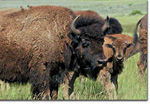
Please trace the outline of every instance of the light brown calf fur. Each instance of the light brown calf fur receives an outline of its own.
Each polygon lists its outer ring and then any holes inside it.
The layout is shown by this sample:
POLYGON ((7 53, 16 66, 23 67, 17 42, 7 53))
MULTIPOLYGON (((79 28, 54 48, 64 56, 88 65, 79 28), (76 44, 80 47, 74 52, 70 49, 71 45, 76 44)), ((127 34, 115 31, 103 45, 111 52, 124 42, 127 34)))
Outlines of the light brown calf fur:
POLYGON ((105 67, 101 70, 99 74, 99 79, 97 80, 100 80, 102 84, 105 88, 108 94, 110 99, 116 99, 117 97, 118 81, 117 83, 118 76, 123 70, 123 66, 124 58, 127 58, 134 55, 135 54, 141 50, 139 50, 140 48, 138 43, 136 47, 133 47, 133 38, 127 35, 121 34, 114 34, 112 35, 106 35, 104 39, 105 41, 103 47, 105 56, 107 57, 107 63, 106 67, 105 67), (114 46, 115 54, 112 48, 109 48, 105 46, 108 44, 114 44, 111 46, 114 46), (123 49, 127 48, 126 49, 126 50, 123 49))
MULTIPOLYGON (((129 58, 130 57, 136 54, 136 53, 140 52, 140 43, 138 41, 135 47, 132 46, 130 47, 126 50, 126 53, 125 53, 125 59, 129 58)), ((121 39, 128 42, 128 43, 133 43, 134 40, 134 38, 128 35, 125 35, 125 34, 112 34, 112 35, 109 35, 118 39, 121 39)), ((107 44, 111 44, 112 43, 112 39, 108 39, 107 37, 105 38, 105 43, 104 44, 107 43, 107 44)), ((111 57, 113 53, 110 54, 110 53, 108 53, 109 57, 111 57)), ((107 34, 106 36, 108 36, 107 34)), ((111 51, 111 49, 109 49, 111 51)), ((106 51, 109 52, 109 51, 106 51)), ((107 50, 108 50, 108 49, 107 50)))

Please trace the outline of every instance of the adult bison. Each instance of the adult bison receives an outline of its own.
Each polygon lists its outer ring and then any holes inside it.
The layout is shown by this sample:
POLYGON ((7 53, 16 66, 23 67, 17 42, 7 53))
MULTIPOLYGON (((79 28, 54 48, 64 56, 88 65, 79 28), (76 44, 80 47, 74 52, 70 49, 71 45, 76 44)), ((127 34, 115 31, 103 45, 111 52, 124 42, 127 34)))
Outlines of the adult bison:
POLYGON ((140 19, 136 25, 135 31, 134 34, 134 42, 135 44, 140 43, 141 49, 141 55, 139 60, 137 64, 138 66, 138 68, 139 76, 142 77, 147 67, 147 20, 148 22, 147 18, 148 20, 148 15, 147 14, 142 18, 140 19), (138 25, 140 25, 139 39, 137 33, 138 25))
POLYGON ((105 34, 121 34, 123 30, 122 27, 122 26, 118 20, 114 18, 110 17, 109 19, 108 15, 106 19, 104 19, 97 13, 93 11, 89 10, 85 11, 76 11, 76 13, 75 11, 76 15, 81 15, 85 17, 88 16, 88 17, 92 16, 93 18, 93 16, 101 21, 103 25, 109 26, 108 27, 105 32, 105 34))
POLYGON ((59 84, 63 82, 64 76, 65 78, 64 84, 67 82, 66 78, 70 78, 67 73, 74 73, 78 75, 80 73, 90 77, 95 78, 100 69, 106 64, 106 58, 104 55, 102 45, 104 41, 104 32, 107 27, 100 28, 101 22, 95 18, 81 17, 76 17, 73 11, 69 9, 63 7, 51 6, 38 6, 27 9, 22 9, 15 12, 8 13, 0 15, 0 79, 4 81, 12 82, 25 83, 29 81, 31 84, 31 89, 33 98, 42 99, 49 99, 49 94, 53 100, 57 98, 58 88, 59 84))
MULTIPOLYGON (((72 23, 75 24, 70 26, 73 28, 74 32, 70 33, 71 37, 75 34, 77 34, 80 36, 79 41, 80 39, 82 42, 81 46, 78 47, 75 49, 75 53, 77 53, 77 58, 73 57, 71 58, 75 58, 75 62, 71 62, 71 63, 68 62, 66 66, 70 66, 66 69, 70 69, 67 72, 66 76, 64 77, 63 90, 64 98, 66 99, 70 99, 70 95, 73 93, 74 87, 74 83, 77 77, 79 77, 79 75, 84 75, 85 77, 89 77, 95 80, 98 76, 99 71, 106 65, 106 58, 104 55, 102 46, 104 41, 105 31, 107 27, 105 28, 101 25, 103 25, 100 20, 94 17, 89 16, 91 17, 85 16, 87 17, 81 16, 81 17, 72 23), (99 57, 97 62, 95 62, 95 58, 97 61, 97 57, 99 57), (86 48, 84 50, 80 48, 82 47, 86 48), (94 58, 92 60, 91 56, 91 54, 94 58), (101 55, 99 56, 98 54, 100 53, 101 55), (80 38, 84 37, 81 40, 80 38), (89 62, 92 61, 93 63, 89 62), (94 65, 97 64, 97 66, 94 65), (95 54, 94 56, 92 55, 95 54)), ((72 43, 73 47, 76 47, 76 44, 79 43, 75 41, 72 43)), ((78 38, 79 37, 76 37, 75 39, 77 38, 78 41, 78 38)))
POLYGON ((99 78, 100 80, 104 86, 108 94, 110 99, 117 98, 118 81, 118 76, 123 70, 123 66, 124 58, 129 58, 127 57, 131 56, 139 52, 139 47, 133 47, 133 40, 135 39, 127 35, 121 34, 113 34, 111 35, 106 35, 104 39, 105 41, 103 47, 105 56, 107 57, 107 63, 106 67, 104 67, 101 71, 100 69, 99 78), (132 51, 133 50, 135 51, 132 51), (132 55, 131 54, 132 52, 132 55))

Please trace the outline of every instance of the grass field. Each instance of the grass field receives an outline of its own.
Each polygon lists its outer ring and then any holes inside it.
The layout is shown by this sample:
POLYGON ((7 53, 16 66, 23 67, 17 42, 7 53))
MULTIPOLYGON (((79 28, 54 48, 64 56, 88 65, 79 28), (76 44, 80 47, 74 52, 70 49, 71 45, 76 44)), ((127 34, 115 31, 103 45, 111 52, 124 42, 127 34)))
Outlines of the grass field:
MULTIPOLYGON (((46 5, 44 4, 51 5, 64 6, 72 9, 76 11, 79 10, 93 10, 99 13, 104 19, 108 14, 108 16, 117 18, 121 23, 123 27, 123 33, 132 36, 135 25, 140 18, 144 16, 144 15, 147 11, 147 1, 145 0, 0 0, 0 9, 9 8, 18 8, 21 6, 26 7, 26 5, 46 5), (137 10, 139 11, 143 14, 139 14, 131 15, 133 11, 137 10)), ((127 60, 124 64, 124 66, 123 73, 119 75, 118 80, 119 87, 118 90, 118 100, 146 100, 148 99, 147 76, 147 71, 143 80, 144 81, 139 81, 138 77, 137 62, 139 58, 140 54, 138 53, 132 57, 127 60)), ((94 81, 88 78, 84 78, 84 80, 80 82, 81 78, 80 77, 76 80, 75 85, 74 96, 73 100, 105 100, 109 99, 104 89, 100 84, 98 81, 94 81)), ((10 88, 0 89, 0 100, 31 100, 30 85, 29 83, 24 85, 13 83, 14 84, 10 84, 10 88)), ((62 86, 60 86, 58 99, 61 100, 63 99, 62 86)))

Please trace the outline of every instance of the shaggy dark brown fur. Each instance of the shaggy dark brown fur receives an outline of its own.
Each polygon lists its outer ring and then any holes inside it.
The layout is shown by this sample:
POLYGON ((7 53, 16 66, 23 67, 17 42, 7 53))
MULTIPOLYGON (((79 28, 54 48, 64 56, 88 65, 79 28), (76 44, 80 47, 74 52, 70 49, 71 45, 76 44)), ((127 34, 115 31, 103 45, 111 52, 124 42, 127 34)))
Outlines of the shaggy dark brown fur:
POLYGON ((109 22, 110 26, 109 27, 106 31, 106 34, 121 34, 123 30, 122 27, 122 26, 116 18, 114 18, 110 17, 109 22))
MULTIPOLYGON (((45 97, 49 96, 50 92, 49 87, 54 84, 52 84, 51 81, 53 76, 60 73, 64 66, 62 63, 64 63, 64 58, 62 54, 63 49, 65 44, 61 38, 60 40, 60 35, 64 35, 65 36, 67 42, 67 35, 70 31, 69 28, 72 21, 75 17, 74 13, 69 9, 63 7, 49 6, 36 6, 38 7, 33 7, 29 9, 25 9, 24 11, 20 10, 14 11, 16 12, 7 13, 3 13, 0 17, 0 28, 1 26, 0 33, 0 79, 10 82, 14 82, 25 83, 30 80, 31 85, 31 89, 34 95, 39 98, 45 97)), ((51 93, 55 88, 51 87, 51 93)))
POLYGON ((80 16, 80 18, 76 21, 75 26, 76 28, 80 30, 82 35, 81 36, 81 37, 85 37, 93 39, 97 41, 101 40, 102 38, 103 40, 105 35, 100 27, 102 27, 103 24, 102 23, 100 20, 94 17, 91 16, 87 17, 89 16, 83 17, 85 16, 80 16))
POLYGON ((140 77, 143 76, 144 73, 147 67, 147 31, 148 33, 147 28, 147 22, 148 20, 147 19, 148 15, 147 14, 142 18, 140 19, 136 25, 135 31, 134 34, 134 42, 136 47, 138 42, 139 44, 140 42, 141 55, 139 60, 137 64, 138 66, 139 75, 140 77), (138 26, 140 23, 140 26, 139 39, 137 33, 138 26))
MULTIPOLYGON (((112 18, 109 18, 108 22, 109 20, 109 26, 105 32, 107 34, 118 34, 122 33, 123 30, 121 25, 117 19, 110 17, 112 18)), ((101 27, 104 25, 105 21, 107 21, 107 20, 102 18, 99 14, 93 11, 88 10, 86 11, 78 11, 77 10, 76 15, 81 15, 85 17, 91 17, 89 16, 94 17, 101 21, 102 24, 101 27)))
POLYGON ((86 16, 91 17, 89 16, 94 17, 98 19, 103 23, 105 22, 105 19, 103 18, 97 13, 93 11, 89 10, 85 11, 76 11, 75 14, 77 15, 81 15, 85 17, 88 17, 86 16))

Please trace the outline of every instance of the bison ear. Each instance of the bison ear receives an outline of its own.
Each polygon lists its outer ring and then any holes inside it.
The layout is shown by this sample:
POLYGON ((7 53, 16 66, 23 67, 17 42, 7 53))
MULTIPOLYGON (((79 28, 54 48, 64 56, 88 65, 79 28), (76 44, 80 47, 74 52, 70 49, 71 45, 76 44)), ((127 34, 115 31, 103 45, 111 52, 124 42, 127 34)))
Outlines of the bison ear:
POLYGON ((109 48, 113 48, 111 44, 105 44, 105 47, 109 48))
POLYGON ((109 22, 110 19, 108 15, 105 20, 105 21, 109 22))

